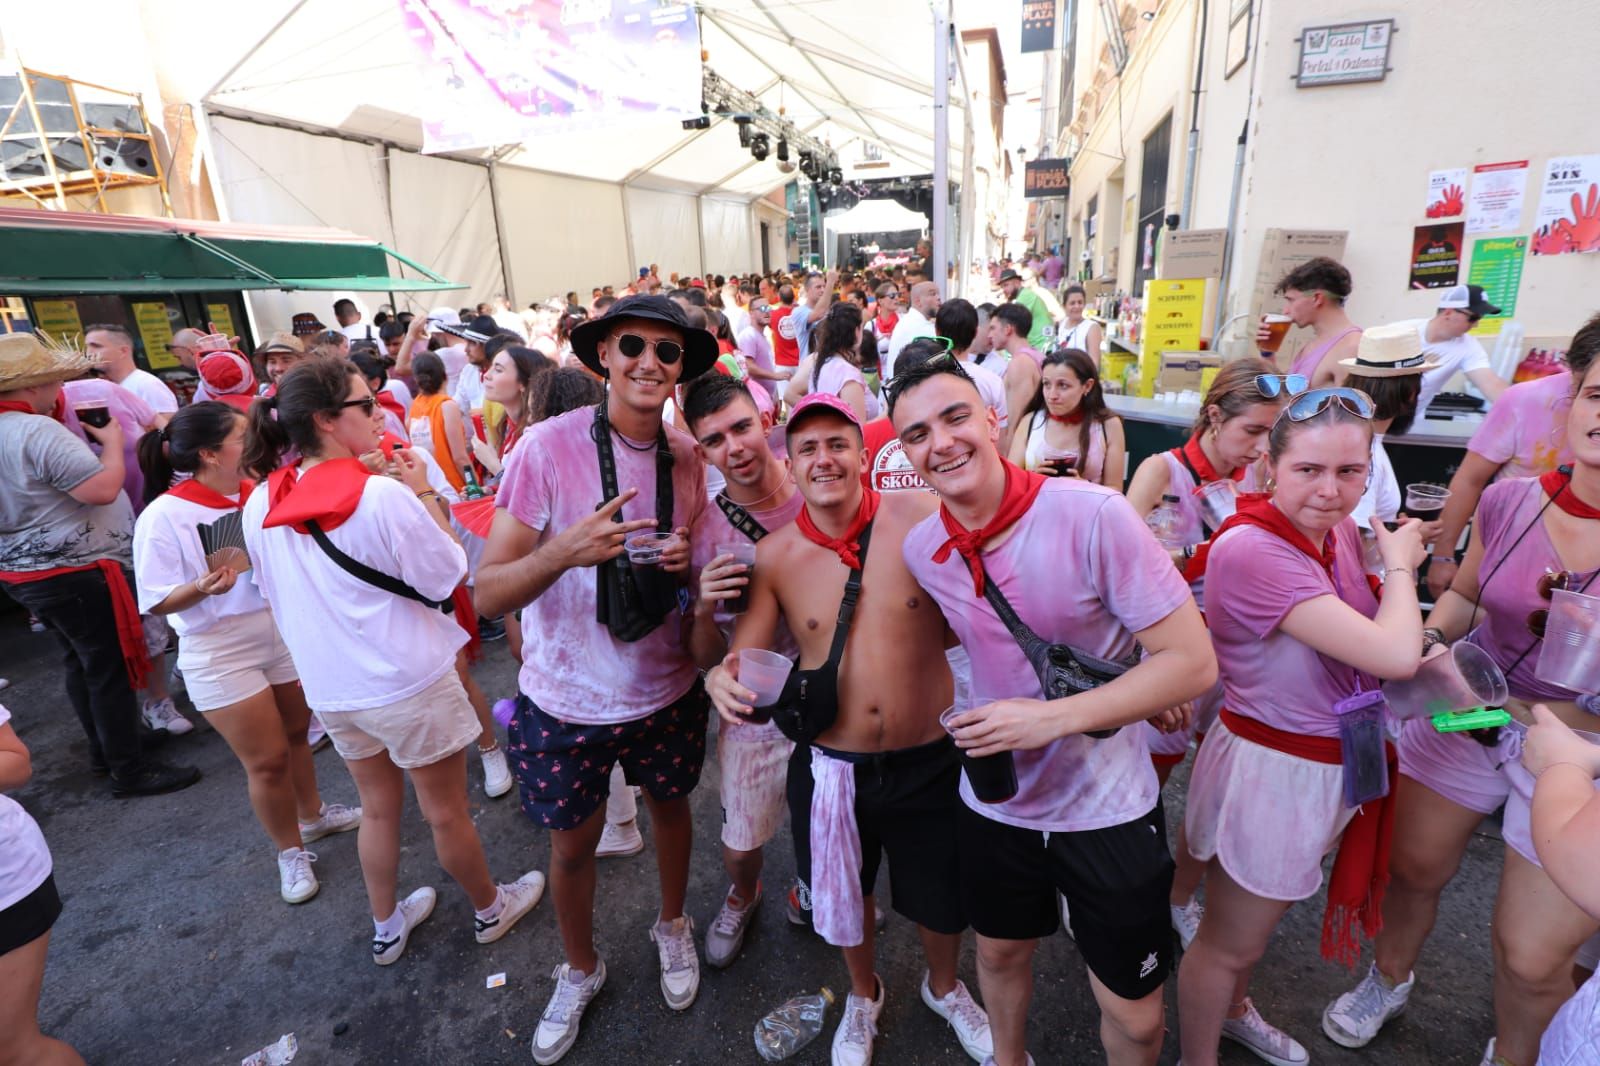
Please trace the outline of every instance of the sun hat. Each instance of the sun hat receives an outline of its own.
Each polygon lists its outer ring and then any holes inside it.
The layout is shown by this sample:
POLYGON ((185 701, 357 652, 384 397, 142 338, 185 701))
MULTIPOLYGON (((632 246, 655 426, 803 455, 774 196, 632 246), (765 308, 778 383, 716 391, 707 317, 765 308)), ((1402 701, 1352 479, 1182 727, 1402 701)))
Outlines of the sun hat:
POLYGON ((1013 268, 1006 268, 1000 275, 998 281, 1001 283, 1014 280, 1019 281, 1023 280, 1022 276, 1013 268))
POLYGON ((28 332, 0 334, 0 391, 10 391, 69 380, 80 376, 98 364, 98 357, 68 346, 46 334, 38 335, 28 332))
POLYGON ((573 353, 584 366, 602 377, 608 375, 599 358, 598 348, 602 339, 609 335, 614 327, 627 319, 664 323, 677 329, 683 336, 685 352, 680 383, 686 382, 710 369, 718 359, 719 351, 716 340, 709 331, 691 326, 682 307, 676 302, 664 296, 636 295, 621 298, 611 305, 603 316, 585 321, 573 328, 570 337, 573 353))
POLYGON ((304 345, 300 339, 292 333, 283 331, 273 332, 266 342, 256 348, 256 355, 264 355, 272 352, 285 351, 303 354, 305 350, 304 345))
POLYGON ((846 419, 860 431, 864 433, 860 419, 851 407, 838 396, 830 393, 817 392, 806 396, 791 412, 785 426, 786 438, 794 433, 802 421, 820 414, 832 414, 846 419))
POLYGON ((301 313, 292 316, 292 334, 297 337, 313 336, 326 328, 320 321, 314 313, 301 313))
POLYGON ((1340 360, 1338 364, 1356 375, 1370 377, 1393 377, 1418 374, 1437 368, 1440 364, 1424 352, 1420 333, 1414 323, 1393 323, 1368 328, 1362 333, 1356 356, 1340 360))

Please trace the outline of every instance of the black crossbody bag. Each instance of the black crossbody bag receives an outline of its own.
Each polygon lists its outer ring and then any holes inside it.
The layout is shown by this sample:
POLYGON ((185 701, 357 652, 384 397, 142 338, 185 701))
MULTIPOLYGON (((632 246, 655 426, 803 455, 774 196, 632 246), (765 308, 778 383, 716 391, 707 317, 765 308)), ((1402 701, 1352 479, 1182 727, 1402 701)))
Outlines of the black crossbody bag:
MULTIPOLYGON (((678 607, 677 580, 656 566, 634 568, 625 552, 614 559, 596 565, 596 620, 618 640, 627 643, 637 642, 660 626, 670 612, 678 607)), ((664 427, 658 431, 656 451, 656 514, 658 531, 671 532, 674 504, 672 477, 674 461, 664 427)), ((597 448, 604 501, 615 499, 620 493, 605 401, 597 404, 591 435, 597 448)), ((620 507, 612 518, 618 524, 624 521, 620 507)))
POLYGON ((752 542, 758 542, 770 532, 744 508, 724 495, 719 493, 715 498, 716 503, 734 529, 746 536, 752 542))
POLYGON ((399 597, 417 602, 429 608, 446 613, 454 612, 454 602, 451 597, 441 601, 432 600, 398 578, 366 565, 348 555, 334 545, 315 520, 307 520, 305 524, 308 532, 321 550, 339 567, 359 580, 399 597))
MULTIPOLYGON (((1040 680, 1045 699, 1052 700, 1068 697, 1096 688, 1116 678, 1138 663, 1138 653, 1124 661, 1108 660, 1077 651, 1065 644, 1045 642, 1017 614, 984 568, 984 596, 1019 646, 1040 680)), ((1110 738, 1118 728, 1090 731, 1085 735, 1098 739, 1110 738)))

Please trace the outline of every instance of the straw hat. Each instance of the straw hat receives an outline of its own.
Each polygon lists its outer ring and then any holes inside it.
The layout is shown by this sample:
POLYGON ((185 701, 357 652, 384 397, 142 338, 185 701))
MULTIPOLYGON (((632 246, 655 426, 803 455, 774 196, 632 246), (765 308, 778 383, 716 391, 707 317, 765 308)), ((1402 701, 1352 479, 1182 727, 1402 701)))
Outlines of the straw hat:
POLYGON ((0 335, 0 391, 10 391, 69 380, 80 376, 98 364, 98 357, 73 348, 44 334, 19 332, 0 335))
POLYGON ((1381 378, 1421 374, 1441 365, 1423 351, 1421 334, 1414 323, 1395 323, 1371 327, 1363 332, 1355 358, 1341 359, 1338 364, 1357 376, 1381 378))

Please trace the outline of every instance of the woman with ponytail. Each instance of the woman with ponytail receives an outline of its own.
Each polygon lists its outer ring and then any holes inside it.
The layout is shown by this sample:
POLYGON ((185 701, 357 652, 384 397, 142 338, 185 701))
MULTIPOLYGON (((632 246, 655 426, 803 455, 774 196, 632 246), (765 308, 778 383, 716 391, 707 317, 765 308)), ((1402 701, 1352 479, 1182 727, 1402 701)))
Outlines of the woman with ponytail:
POLYGON ((472 901, 478 943, 497 941, 540 900, 545 883, 537 870, 510 884, 495 884, 468 808, 465 749, 482 731, 456 670, 457 654, 469 635, 442 611, 467 573, 467 559, 428 483, 426 466, 409 449, 393 449, 398 478, 377 476, 360 458, 378 448, 382 434, 375 398, 359 369, 342 360, 317 359, 297 367, 280 381, 276 396, 253 406, 244 444, 248 467, 273 472, 245 504, 243 526, 256 584, 275 609, 281 633, 294 658, 306 695, 356 782, 364 806, 358 846, 374 925, 372 956, 379 966, 399 961, 413 929, 432 913, 437 896, 430 886, 397 898, 401 814, 408 774, 432 831, 436 857, 472 901), (303 458, 277 470, 280 457, 291 444, 303 458))
POLYGON ((138 458, 144 477, 146 505, 134 529, 135 582, 141 611, 166 618, 181 639, 178 659, 191 701, 229 745, 245 770, 252 808, 278 853, 281 898, 292 905, 312 898, 320 887, 310 864, 317 858, 304 845, 324 836, 357 828, 361 809, 322 804, 307 735, 310 711, 298 682, 298 674, 265 601, 245 574, 250 569, 237 516, 255 486, 240 473, 246 419, 235 407, 210 400, 180 410, 164 428, 146 433, 138 443, 138 458), (200 530, 207 526, 233 530, 208 556, 200 530))

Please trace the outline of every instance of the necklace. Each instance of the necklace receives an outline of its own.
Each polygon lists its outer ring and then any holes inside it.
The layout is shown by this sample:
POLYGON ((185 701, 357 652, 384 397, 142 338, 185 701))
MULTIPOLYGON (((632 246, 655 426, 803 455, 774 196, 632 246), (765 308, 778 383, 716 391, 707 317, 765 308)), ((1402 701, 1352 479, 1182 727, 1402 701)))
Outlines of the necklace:
POLYGON ((746 502, 734 501, 731 495, 725 490, 721 495, 733 503, 748 510, 758 509, 760 505, 775 496, 787 486, 792 483, 792 476, 786 471, 785 475, 776 488, 764 496, 753 501, 746 502))
POLYGON ((633 443, 627 438, 619 432, 613 429, 613 435, 632 451, 643 453, 653 451, 658 445, 658 441, 653 441, 644 446, 640 446, 633 443))

